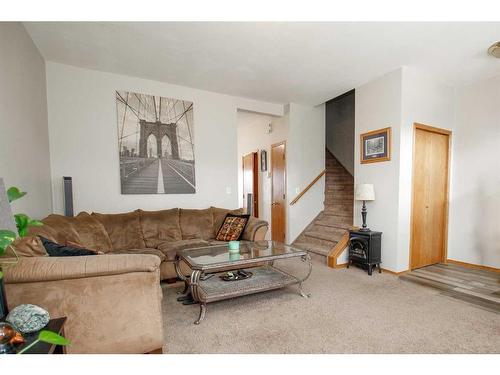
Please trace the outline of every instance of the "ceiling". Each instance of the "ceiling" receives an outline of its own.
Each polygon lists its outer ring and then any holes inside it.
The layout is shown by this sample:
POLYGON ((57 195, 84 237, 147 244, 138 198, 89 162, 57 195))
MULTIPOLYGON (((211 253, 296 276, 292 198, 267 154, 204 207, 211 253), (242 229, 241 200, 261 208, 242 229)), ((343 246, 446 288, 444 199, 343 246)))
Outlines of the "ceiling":
POLYGON ((500 23, 356 23, 342 22, 328 23, 290 22, 285 23, 161 22, 141 23, 133 22, 38 22, 24 24, 44 58, 48 60, 97 70, 134 76, 244 97, 279 103, 319 104, 403 65, 413 65, 423 68, 442 82, 451 86, 459 86, 500 74, 500 60, 487 55, 486 50, 493 43, 500 40, 500 23))

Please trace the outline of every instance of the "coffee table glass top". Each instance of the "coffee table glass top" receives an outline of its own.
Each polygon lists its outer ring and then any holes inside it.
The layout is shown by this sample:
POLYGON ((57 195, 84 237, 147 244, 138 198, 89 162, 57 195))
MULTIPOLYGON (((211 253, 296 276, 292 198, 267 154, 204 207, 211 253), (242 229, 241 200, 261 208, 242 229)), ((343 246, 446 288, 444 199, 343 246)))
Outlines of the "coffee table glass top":
POLYGON ((295 248, 289 245, 273 241, 260 241, 256 242, 240 243, 240 252, 235 254, 229 252, 227 244, 198 248, 182 250, 178 252, 179 256, 187 262, 191 267, 203 269, 208 268, 219 267, 241 264, 255 263, 261 261, 268 261, 293 257, 298 257, 307 255, 306 251, 295 248))

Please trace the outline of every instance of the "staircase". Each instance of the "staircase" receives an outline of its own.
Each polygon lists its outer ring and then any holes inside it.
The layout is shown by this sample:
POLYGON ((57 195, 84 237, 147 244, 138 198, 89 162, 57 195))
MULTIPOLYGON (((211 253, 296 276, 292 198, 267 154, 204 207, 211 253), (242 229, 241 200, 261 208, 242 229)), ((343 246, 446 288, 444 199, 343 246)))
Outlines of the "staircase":
POLYGON ((329 255, 339 242, 341 247, 346 239, 347 230, 353 225, 353 214, 354 186, 353 177, 327 149, 326 151, 325 197, 324 204, 325 208, 306 228, 297 238, 293 243, 294 246, 306 250, 320 258, 326 262, 329 255))

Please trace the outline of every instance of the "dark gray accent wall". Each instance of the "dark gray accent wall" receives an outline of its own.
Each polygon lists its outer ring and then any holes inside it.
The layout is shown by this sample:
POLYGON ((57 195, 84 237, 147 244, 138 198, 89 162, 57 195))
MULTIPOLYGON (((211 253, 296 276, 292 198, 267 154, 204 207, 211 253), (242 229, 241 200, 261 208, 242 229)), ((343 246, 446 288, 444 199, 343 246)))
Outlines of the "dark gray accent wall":
POLYGON ((355 95, 354 90, 352 90, 336 98, 329 100, 326 104, 326 147, 349 172, 354 175, 355 117, 355 95))

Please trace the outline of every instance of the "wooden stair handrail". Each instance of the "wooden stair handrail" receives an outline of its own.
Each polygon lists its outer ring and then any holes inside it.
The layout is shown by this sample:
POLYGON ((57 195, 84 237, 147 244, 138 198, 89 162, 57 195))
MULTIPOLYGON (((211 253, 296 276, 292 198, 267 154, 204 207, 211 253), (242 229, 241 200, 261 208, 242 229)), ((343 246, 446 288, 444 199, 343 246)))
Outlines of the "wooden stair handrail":
POLYGON ((326 169, 324 169, 306 188, 302 191, 290 202, 290 206, 295 204, 313 185, 326 173, 326 169))

